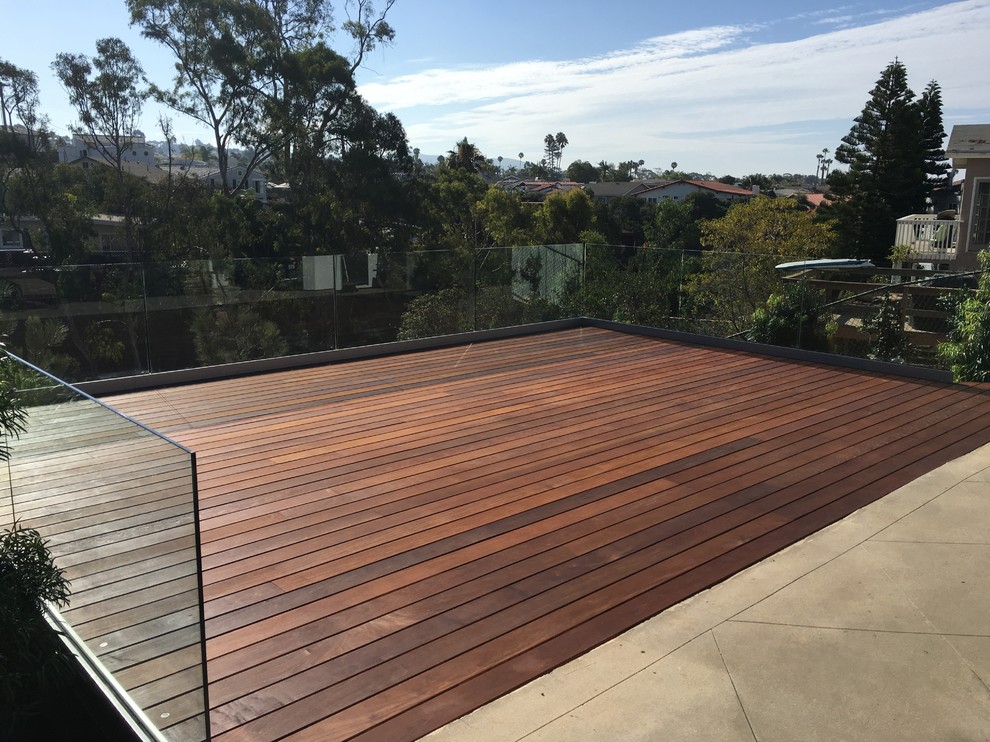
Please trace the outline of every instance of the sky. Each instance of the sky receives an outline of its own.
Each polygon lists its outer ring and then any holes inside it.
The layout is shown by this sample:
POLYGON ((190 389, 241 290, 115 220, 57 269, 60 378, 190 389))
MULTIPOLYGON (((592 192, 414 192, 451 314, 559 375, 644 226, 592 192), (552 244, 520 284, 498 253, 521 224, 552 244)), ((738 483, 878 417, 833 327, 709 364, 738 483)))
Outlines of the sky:
MULTIPOLYGON (((410 143, 426 156, 443 154, 465 136, 490 158, 540 160, 546 133, 564 132, 569 141, 562 162, 644 160, 647 167, 662 171, 675 161, 682 170, 712 174, 813 173, 823 147, 833 151, 859 114, 883 68, 897 57, 906 65, 911 87, 919 94, 932 78, 941 84, 946 132, 955 124, 990 122, 990 86, 985 78, 990 61, 990 0, 939 2, 932 0, 830 0, 801 4, 792 0, 608 3, 586 0, 397 0, 388 17, 396 32, 395 43, 372 51, 358 77, 359 91, 379 112, 394 112, 405 126, 410 143)), ((74 122, 74 114, 49 65, 59 51, 94 54, 96 38, 118 35, 130 45, 151 79, 163 85, 171 78, 172 62, 165 51, 130 28, 124 0, 90 0, 82 13, 76 1, 48 0, 42 3, 14 3, 4 14, 8 31, 0 57, 39 74, 43 110, 61 134, 74 122)), ((209 140, 208 132, 177 116, 174 125, 179 141, 209 140)), ((148 105, 141 126, 150 139, 155 139, 159 107, 148 105)), ((338 39, 338 51, 349 52, 347 40, 338 39)))

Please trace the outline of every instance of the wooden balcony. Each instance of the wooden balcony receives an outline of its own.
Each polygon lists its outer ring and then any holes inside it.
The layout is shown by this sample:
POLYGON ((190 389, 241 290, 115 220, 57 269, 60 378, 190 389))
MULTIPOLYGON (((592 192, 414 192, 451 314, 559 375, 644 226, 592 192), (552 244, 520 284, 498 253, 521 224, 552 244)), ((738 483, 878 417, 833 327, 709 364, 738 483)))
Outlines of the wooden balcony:
POLYGON ((894 244, 896 248, 904 247, 908 248, 907 262, 920 262, 938 264, 952 263, 956 258, 958 237, 962 224, 961 220, 938 219, 935 214, 913 214, 898 219, 894 244))

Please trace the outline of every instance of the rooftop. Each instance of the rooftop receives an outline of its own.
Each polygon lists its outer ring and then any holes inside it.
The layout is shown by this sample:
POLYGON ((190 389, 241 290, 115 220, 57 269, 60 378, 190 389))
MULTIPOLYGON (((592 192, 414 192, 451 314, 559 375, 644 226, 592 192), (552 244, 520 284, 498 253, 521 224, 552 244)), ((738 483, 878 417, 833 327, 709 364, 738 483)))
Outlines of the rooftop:
POLYGON ((986 124, 978 125, 956 125, 952 128, 946 148, 946 156, 952 159, 955 165, 964 168, 967 158, 985 158, 990 157, 990 125, 986 124))
POLYGON ((990 440, 990 399, 984 389, 859 371, 588 327, 107 397, 108 403, 197 451, 211 725, 215 739, 415 739, 552 670, 990 440))

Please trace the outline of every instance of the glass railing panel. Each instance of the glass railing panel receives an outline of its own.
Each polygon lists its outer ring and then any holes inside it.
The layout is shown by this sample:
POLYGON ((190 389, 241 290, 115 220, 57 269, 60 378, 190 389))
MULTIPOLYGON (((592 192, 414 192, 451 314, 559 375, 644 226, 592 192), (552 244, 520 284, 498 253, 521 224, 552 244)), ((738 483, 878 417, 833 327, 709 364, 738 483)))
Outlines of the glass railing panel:
POLYGON ((10 358, 17 395, 26 413, 26 430, 10 442, 9 474, 5 474, 10 511, 20 525, 38 530, 47 541, 57 566, 65 570, 71 589, 70 603, 60 614, 110 674, 167 739, 206 739, 207 709, 203 655, 202 611, 194 457, 189 451, 17 359, 10 358))
POLYGON ((338 347, 362 346, 395 341, 397 337, 403 311, 414 296, 414 290, 410 284, 410 274, 416 270, 403 254, 360 251, 326 257, 331 262, 334 278, 336 318, 335 329, 338 347))
POLYGON ((147 297, 146 310, 146 323, 149 352, 149 372, 167 371, 197 366, 193 336, 194 321, 198 312, 207 310, 214 303, 208 261, 184 261, 174 263, 146 264, 144 268, 147 297))
POLYGON ((476 255, 476 329, 480 330, 521 325, 556 319, 581 312, 569 312, 563 308, 569 296, 579 288, 583 272, 583 245, 539 245, 479 250, 476 255))
MULTIPOLYGON (((57 269, 0 267, 0 310, 10 350, 71 381, 190 368, 518 325, 572 316, 584 316, 726 337, 746 337, 754 312, 789 281, 773 265, 793 259, 776 256, 604 245, 537 245, 457 251, 364 252, 279 259, 224 259, 164 263, 66 266, 57 269)), ((930 345, 909 357, 930 366, 938 362, 933 348, 948 328, 938 303, 942 290, 921 288, 903 302, 906 332, 930 345)), ((835 336, 832 352, 869 355, 869 338, 850 323, 835 336)), ((844 307, 864 321, 870 312, 872 297, 844 307)), ((885 275, 851 277, 849 281, 904 282, 889 269, 885 275)), ((842 288, 827 288, 829 302, 843 295, 842 288)), ((809 276, 812 289, 824 276, 809 276)))
POLYGON ((142 266, 137 264, 102 264, 95 265, 36 268, 22 271, 19 276, 0 286, 0 293, 7 292, 0 305, 8 347, 32 362, 66 379, 76 380, 141 373, 147 371, 148 361, 144 308, 145 298, 142 266), (5 287, 16 286, 16 293, 12 294, 5 287))
MULTIPOLYGON (((473 329, 481 330, 518 325, 525 322, 524 315, 529 305, 530 287, 514 280, 517 274, 513 258, 516 250, 512 248, 479 249, 474 255, 474 286, 473 329)), ((539 271, 535 266, 539 259, 539 246, 531 250, 534 274, 538 275, 539 271)))
POLYGON ((332 278, 325 280, 319 268, 304 259, 238 259, 193 261, 181 264, 148 267, 149 298, 148 305, 148 323, 151 345, 152 370, 157 371, 205 366, 277 357, 333 348, 333 293, 332 278))
POLYGON ((365 260, 372 261, 374 271, 370 287, 345 283, 337 295, 339 346, 346 347, 451 334, 473 330, 475 325, 474 282, 473 257, 469 252, 447 251, 414 251, 405 253, 357 254, 348 259, 360 265, 365 260))

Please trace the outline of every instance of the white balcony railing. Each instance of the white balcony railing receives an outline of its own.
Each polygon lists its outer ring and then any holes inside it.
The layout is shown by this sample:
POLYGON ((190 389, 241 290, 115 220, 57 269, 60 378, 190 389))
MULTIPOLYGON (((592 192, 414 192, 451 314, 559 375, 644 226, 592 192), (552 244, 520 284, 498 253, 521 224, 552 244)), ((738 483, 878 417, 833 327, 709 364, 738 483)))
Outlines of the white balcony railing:
POLYGON ((895 243, 897 247, 905 246, 909 249, 907 260, 912 261, 937 262, 949 262, 956 258, 957 242, 961 224, 960 220, 939 219, 933 214, 912 214, 897 220, 895 243))

